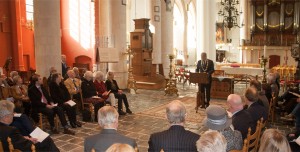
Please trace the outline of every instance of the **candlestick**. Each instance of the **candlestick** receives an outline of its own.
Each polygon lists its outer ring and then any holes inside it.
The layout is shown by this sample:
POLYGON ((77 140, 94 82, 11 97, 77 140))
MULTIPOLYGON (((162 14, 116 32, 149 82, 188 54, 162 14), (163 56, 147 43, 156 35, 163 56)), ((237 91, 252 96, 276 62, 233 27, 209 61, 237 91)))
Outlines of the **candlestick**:
POLYGON ((266 57, 266 47, 268 46, 264 45, 264 57, 266 57))

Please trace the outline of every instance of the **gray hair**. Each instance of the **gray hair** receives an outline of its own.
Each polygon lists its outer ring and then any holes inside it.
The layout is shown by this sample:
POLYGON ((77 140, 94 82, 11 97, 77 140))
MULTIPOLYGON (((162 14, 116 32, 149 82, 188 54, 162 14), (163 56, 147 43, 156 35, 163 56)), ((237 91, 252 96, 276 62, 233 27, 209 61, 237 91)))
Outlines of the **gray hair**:
POLYGON ((283 133, 277 129, 272 128, 270 129, 265 130, 261 138, 260 149, 259 147, 259 152, 267 152, 265 151, 272 152, 278 152, 279 150, 283 152, 291 152, 291 149, 289 143, 287 139, 283 133))
POLYGON ((11 71, 10 73, 10 77, 13 78, 13 77, 18 75, 18 72, 16 71, 11 71))
POLYGON ((227 142, 225 138, 220 132, 212 130, 209 130, 204 133, 196 143, 197 149, 198 152, 226 152, 226 150, 227 142))
POLYGON ((93 73, 91 71, 87 71, 85 72, 83 77, 86 78, 88 77, 93 78, 93 73))
POLYGON ((108 126, 118 121, 119 114, 118 113, 114 107, 110 106, 105 106, 101 108, 98 111, 98 122, 101 127, 108 126))
POLYGON ((98 78, 102 78, 99 80, 103 81, 105 80, 104 77, 104 73, 100 71, 97 71, 95 75, 95 80, 98 78))
POLYGON ((0 103, 0 119, 1 119, 5 116, 13 113, 14 111, 14 104, 12 102, 5 100, 1 100, 0 103))
POLYGON ((18 75, 17 75, 13 77, 13 81, 16 85, 18 81, 21 77, 18 75))
POLYGON ((72 67, 74 68, 72 69, 75 73, 75 71, 79 71, 80 70, 76 67, 72 67))
POLYGON ((168 106, 166 108, 166 112, 169 123, 174 124, 178 124, 184 122, 185 122, 186 113, 186 109, 182 102, 178 100, 175 100, 168 104, 168 106))

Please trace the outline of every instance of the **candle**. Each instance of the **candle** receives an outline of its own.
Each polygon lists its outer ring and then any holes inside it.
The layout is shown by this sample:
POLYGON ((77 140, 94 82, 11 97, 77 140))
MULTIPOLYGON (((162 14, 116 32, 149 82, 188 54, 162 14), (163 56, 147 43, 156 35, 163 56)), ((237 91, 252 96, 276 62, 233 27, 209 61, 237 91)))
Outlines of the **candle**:
POLYGON ((266 45, 264 45, 264 57, 266 57, 266 45))

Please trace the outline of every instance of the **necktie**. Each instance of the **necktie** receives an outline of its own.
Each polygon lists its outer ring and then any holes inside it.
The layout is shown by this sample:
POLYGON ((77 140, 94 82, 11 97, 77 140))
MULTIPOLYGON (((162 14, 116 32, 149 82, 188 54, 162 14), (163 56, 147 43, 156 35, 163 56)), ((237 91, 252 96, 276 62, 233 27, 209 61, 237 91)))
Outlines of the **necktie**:
POLYGON ((78 90, 78 88, 75 82, 75 79, 73 79, 73 83, 75 87, 76 90, 78 90))
POLYGON ((44 95, 42 90, 41 87, 38 87, 38 90, 41 92, 42 96, 42 101, 41 99, 42 103, 43 103, 47 104, 48 102, 44 95))

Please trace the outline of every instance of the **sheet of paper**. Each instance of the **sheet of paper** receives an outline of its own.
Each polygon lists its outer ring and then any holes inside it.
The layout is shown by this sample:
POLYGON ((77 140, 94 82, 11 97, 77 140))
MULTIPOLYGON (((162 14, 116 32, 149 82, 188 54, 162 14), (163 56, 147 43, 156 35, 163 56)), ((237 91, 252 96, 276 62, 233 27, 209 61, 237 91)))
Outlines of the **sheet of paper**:
POLYGON ((14 117, 21 117, 22 114, 20 113, 14 113, 14 117))
POLYGON ((99 98, 101 97, 95 96, 91 97, 94 98, 99 98))
POLYGON ((70 100, 66 102, 68 104, 72 107, 77 104, 76 103, 74 101, 70 100))
POLYGON ((59 104, 55 103, 57 104, 52 104, 53 107, 55 107, 59 104))
POLYGON ((30 132, 30 136, 33 138, 35 138, 39 141, 37 142, 42 142, 43 140, 49 136, 49 134, 45 132, 38 127, 36 127, 36 128, 31 134, 30 132))
POLYGON ((300 147, 300 135, 295 141, 300 147))

